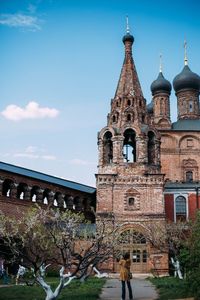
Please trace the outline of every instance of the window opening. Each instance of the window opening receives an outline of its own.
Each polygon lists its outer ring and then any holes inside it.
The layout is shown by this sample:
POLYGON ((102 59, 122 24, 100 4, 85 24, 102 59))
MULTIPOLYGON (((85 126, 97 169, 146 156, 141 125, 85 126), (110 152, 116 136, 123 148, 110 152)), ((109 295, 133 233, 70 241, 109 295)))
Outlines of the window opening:
POLYGON ((135 202, 135 199, 132 197, 128 199, 128 202, 129 206, 134 206, 135 202))
POLYGON ((175 201, 176 213, 176 221, 185 221, 186 219, 186 198, 182 196, 178 196, 175 201))
POLYGON ((11 191, 13 187, 14 184, 13 181, 9 180, 10 179, 5 179, 4 183, 3 181, 2 191, 2 195, 7 197, 11 197, 11 191))
POLYGON ((144 250, 143 249, 142 258, 143 263, 146 263, 147 261, 147 252, 148 251, 144 250))
POLYGON ((131 114, 128 114, 127 117, 127 121, 131 121, 131 114))
POLYGON ((148 131, 148 164, 155 164, 155 137, 154 133, 150 131, 149 133, 148 131))
POLYGON ((140 262, 140 250, 133 250, 133 254, 132 258, 133 262, 138 263, 140 262))
POLYGON ((193 180, 193 172, 191 171, 187 171, 186 174, 186 182, 192 182, 193 180))
POLYGON ((189 112, 193 112, 193 101, 189 101, 189 112))
POLYGON ((103 152, 104 158, 104 163, 108 164, 112 163, 113 157, 113 149, 112 136, 111 132, 107 131, 104 136, 103 140, 104 154, 103 152))

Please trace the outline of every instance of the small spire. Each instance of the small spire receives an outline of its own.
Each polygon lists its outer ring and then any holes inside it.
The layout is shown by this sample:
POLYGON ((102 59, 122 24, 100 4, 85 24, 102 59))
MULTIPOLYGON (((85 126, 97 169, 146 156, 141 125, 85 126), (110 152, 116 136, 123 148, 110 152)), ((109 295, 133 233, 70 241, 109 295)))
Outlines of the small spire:
POLYGON ((188 65, 187 51, 187 42, 185 38, 184 40, 184 65, 188 65))
POLYGON ((159 59, 160 63, 159 64, 159 72, 162 73, 162 68, 163 70, 162 65, 162 54, 160 52, 159 59))
POLYGON ((128 15, 126 17, 126 33, 129 34, 130 32, 129 22, 128 15))

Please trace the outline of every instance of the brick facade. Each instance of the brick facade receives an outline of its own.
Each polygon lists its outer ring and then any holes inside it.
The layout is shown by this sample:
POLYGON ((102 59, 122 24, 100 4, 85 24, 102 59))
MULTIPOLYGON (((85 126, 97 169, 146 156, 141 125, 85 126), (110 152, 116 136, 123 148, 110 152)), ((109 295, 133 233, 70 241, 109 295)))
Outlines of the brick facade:
POLYGON ((78 212, 83 212, 87 218, 93 222, 95 221, 93 210, 95 209, 95 189, 90 187, 70 182, 61 179, 59 185, 57 178, 22 168, 3 163, 1 163, 0 167, 0 209, 8 215, 19 218, 21 214, 36 203, 43 206, 44 208, 48 206, 56 206, 62 209, 69 209, 78 212), (43 177, 43 180, 39 179, 43 177))
MULTIPOLYGON (((116 224, 120 227, 122 235, 126 233, 130 234, 129 241, 118 247, 121 252, 128 251, 132 262, 133 272, 147 272, 156 267, 160 273, 168 272, 168 255, 152 248, 146 238, 149 225, 153 224, 161 227, 168 221, 186 220, 194 217, 195 212, 199 205, 197 205, 199 177, 200 155, 200 127, 197 123, 199 119, 199 98, 200 78, 186 67, 174 82, 176 89, 179 122, 172 123, 170 117, 170 103, 171 83, 164 78, 161 70, 157 79, 152 83, 151 87, 153 98, 151 104, 147 106, 142 91, 132 55, 133 36, 128 32, 123 39, 125 51, 125 57, 115 95, 111 102, 111 109, 107 119, 107 125, 98 134, 99 161, 97 179, 97 214, 112 213, 116 224), (186 77, 184 71, 189 76, 195 79, 195 84, 186 77), (142 241, 137 240, 136 236, 144 237, 142 241), (183 84, 181 78, 186 81, 183 84)), ((113 270, 118 272, 118 267, 114 259, 113 264, 113 270)))

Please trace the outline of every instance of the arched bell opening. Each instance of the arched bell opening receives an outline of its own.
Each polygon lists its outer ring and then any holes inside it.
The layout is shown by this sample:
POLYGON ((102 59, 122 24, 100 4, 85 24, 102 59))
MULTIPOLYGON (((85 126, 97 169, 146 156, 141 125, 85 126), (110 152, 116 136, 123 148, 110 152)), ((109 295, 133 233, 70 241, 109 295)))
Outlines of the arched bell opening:
POLYGON ((103 160, 105 164, 109 164, 112 163, 113 157, 113 148, 112 137, 112 133, 109 131, 108 131, 104 134, 103 141, 103 160))
POLYGON ((127 129, 124 133, 123 153, 124 161, 130 163, 136 162, 136 135, 135 131, 131 129, 127 129))
POLYGON ((154 132, 150 131, 148 133, 148 164, 155 164, 155 147, 156 149, 155 144, 155 136, 154 132))

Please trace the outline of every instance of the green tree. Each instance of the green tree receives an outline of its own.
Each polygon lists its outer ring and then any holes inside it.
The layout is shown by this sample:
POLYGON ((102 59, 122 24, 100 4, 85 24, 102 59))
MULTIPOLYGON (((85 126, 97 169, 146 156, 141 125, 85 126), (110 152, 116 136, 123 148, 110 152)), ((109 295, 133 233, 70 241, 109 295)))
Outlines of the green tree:
POLYGON ((193 294, 197 299, 200 299, 200 211, 196 212, 196 216, 195 220, 191 223, 189 228, 188 229, 188 238, 186 239, 185 246, 181 251, 180 257, 186 269, 186 279, 188 283, 188 288, 193 294))
POLYGON ((64 211, 57 209, 47 209, 45 210, 38 206, 25 213, 20 220, 12 219, 0 213, 0 237, 5 246, 9 247, 12 254, 12 259, 15 260, 23 259, 23 266, 33 270, 35 280, 44 290, 46 294, 46 300, 55 300, 61 292, 63 288, 67 287, 73 279, 83 279, 90 275, 93 267, 106 260, 113 254, 113 250, 117 241, 117 231, 112 226, 108 226, 108 222, 102 218, 98 217, 98 224, 97 229, 94 224, 92 231, 90 224, 86 223, 82 214, 76 214, 68 210, 64 211), (45 281, 45 277, 41 271, 41 267, 50 263, 59 268, 60 282, 54 291, 45 281))

